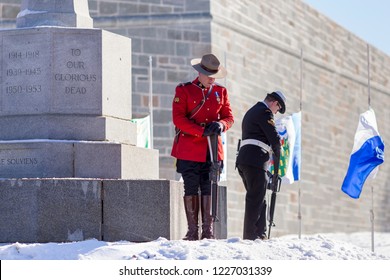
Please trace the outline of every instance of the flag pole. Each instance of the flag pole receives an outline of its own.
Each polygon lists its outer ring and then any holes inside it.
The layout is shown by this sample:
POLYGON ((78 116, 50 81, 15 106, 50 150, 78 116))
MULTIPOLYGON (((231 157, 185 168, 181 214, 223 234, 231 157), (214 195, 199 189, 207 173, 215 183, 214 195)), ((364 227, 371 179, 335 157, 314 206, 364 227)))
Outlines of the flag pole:
MULTIPOLYGON (((371 182, 371 207, 370 211, 371 231, 371 249, 373 253, 374 251, 374 193, 373 182, 371 182)), ((371 108, 371 88, 370 79, 371 81, 370 72, 370 48, 368 43, 367 45, 367 63, 368 83, 368 106, 370 110, 371 108)))
MULTIPOLYGON (((298 183, 298 215, 299 227, 298 234, 300 240, 301 238, 302 222, 301 203, 301 178, 299 178, 298 183)), ((302 115, 302 102, 303 82, 303 50, 301 47, 300 62, 300 109, 302 115)), ((302 124, 301 126, 301 136, 302 134, 302 124)))
POLYGON ((149 141, 150 145, 150 148, 153 149, 153 88, 152 69, 152 56, 149 56, 149 106, 150 124, 150 137, 149 141))
POLYGON ((372 182, 371 185, 371 207, 370 212, 371 230, 371 249, 373 253, 375 251, 374 246, 374 190, 372 182))
POLYGON ((303 87, 303 50, 301 47, 300 63, 300 69, 301 67, 300 72, 300 110, 302 110, 302 103, 303 87))
MULTIPOLYGON (((224 55, 224 65, 227 70, 227 54, 225 50, 224 55)), ((227 87, 227 83, 226 85, 227 81, 227 74, 224 78, 224 83, 225 87, 227 87)))
POLYGON ((371 80, 370 73, 370 48, 368 43, 367 46, 367 65, 368 81, 368 102, 369 110, 371 107, 371 94, 370 87, 371 89, 370 82, 370 78, 371 80))

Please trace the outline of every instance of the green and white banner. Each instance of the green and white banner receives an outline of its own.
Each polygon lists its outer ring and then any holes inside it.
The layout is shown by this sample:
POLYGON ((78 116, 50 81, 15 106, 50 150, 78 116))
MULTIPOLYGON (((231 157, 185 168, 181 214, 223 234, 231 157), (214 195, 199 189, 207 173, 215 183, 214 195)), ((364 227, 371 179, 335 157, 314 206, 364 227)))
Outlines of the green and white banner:
POLYGON ((148 115, 147 117, 141 118, 132 119, 131 122, 136 123, 137 127, 137 146, 140 147, 146 148, 150 148, 150 127, 151 125, 150 120, 150 116, 148 115))

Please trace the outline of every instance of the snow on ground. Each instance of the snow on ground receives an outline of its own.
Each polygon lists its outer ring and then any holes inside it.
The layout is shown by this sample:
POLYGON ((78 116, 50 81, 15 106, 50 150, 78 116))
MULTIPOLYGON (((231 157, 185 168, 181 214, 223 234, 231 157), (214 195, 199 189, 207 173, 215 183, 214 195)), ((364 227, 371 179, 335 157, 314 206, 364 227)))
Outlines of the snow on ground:
POLYGON ((168 240, 162 237, 150 242, 136 243, 126 241, 112 242, 99 241, 94 239, 85 241, 64 243, 45 243, 25 244, 21 243, 5 244, 0 244, 0 260, 7 260, 261 260, 390 260, 390 233, 375 233, 374 237, 375 241, 374 253, 371 249, 371 233, 354 233, 348 234, 340 233, 305 235, 300 239, 295 235, 285 236, 264 241, 257 240, 253 241, 246 240, 236 237, 220 240, 204 240, 196 241, 168 240))

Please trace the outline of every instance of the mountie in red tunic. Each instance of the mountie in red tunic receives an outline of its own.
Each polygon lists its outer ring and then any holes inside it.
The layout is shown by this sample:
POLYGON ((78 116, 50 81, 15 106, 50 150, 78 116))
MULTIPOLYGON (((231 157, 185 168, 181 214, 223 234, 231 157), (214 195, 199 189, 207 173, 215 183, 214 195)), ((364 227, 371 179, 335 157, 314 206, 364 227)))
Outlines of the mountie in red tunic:
MULTIPOLYGON (((171 155, 178 159, 200 162, 206 162, 206 157, 208 150, 208 146, 207 137, 202 137, 206 124, 216 121, 222 123, 224 127, 224 131, 228 130, 233 125, 234 120, 226 88, 218 84, 214 84, 208 88, 204 88, 197 78, 191 82, 180 84, 176 87, 176 92, 173 100, 172 111, 173 122, 177 129, 177 134, 174 140, 171 155), (203 104, 198 108, 196 107, 204 100, 203 104)), ((218 150, 218 160, 224 160, 221 137, 219 137, 218 150)))

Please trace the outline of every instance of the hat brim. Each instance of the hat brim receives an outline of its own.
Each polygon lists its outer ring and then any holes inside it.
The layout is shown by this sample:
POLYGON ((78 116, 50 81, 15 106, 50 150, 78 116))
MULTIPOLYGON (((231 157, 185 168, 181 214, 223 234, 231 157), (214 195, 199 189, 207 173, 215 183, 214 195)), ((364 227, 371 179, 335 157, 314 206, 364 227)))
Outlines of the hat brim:
POLYGON ((281 110, 280 108, 279 113, 284 114, 286 110, 286 106, 284 101, 279 95, 274 92, 267 94, 271 96, 276 99, 281 106, 281 110))
POLYGON ((191 62, 192 67, 200 73, 201 73, 211 78, 215 78, 217 79, 226 77, 227 73, 226 69, 222 66, 219 66, 219 68, 217 72, 216 73, 207 71, 201 67, 200 61, 201 63, 201 58, 194 58, 196 59, 192 59, 191 62))

